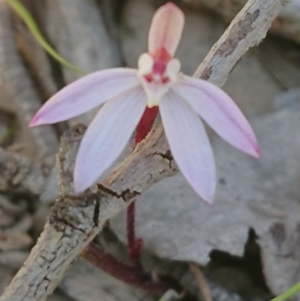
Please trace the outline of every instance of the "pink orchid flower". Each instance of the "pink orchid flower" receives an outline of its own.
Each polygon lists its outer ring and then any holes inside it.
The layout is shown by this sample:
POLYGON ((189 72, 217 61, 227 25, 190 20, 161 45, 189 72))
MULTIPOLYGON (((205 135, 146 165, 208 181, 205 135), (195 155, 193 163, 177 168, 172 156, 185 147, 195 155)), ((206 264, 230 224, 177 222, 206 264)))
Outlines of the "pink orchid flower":
POLYGON ((230 97, 218 87, 206 81, 186 76, 180 72, 180 61, 173 57, 180 40, 184 24, 184 14, 174 3, 168 3, 158 9, 153 18, 149 35, 149 52, 141 55, 138 61, 138 69, 116 68, 100 71, 87 75, 62 89, 56 94, 40 109, 32 120, 29 126, 35 126, 43 124, 50 124, 66 120, 86 112, 98 106, 103 105, 94 119, 89 126, 80 145, 76 160, 74 174, 74 187, 76 192, 80 193, 92 185, 109 168, 122 152, 131 137, 146 109, 158 106, 169 147, 179 169, 193 189, 207 202, 212 203, 216 182, 214 158, 211 146, 200 116, 225 140, 235 147, 255 157, 259 156, 258 145, 254 134, 247 120, 230 97))

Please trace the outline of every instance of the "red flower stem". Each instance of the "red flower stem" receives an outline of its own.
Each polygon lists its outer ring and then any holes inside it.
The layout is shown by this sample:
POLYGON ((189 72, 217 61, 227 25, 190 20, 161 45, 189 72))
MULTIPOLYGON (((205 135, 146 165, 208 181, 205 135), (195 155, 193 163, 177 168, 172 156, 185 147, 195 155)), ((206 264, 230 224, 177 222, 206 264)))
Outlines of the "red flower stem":
MULTIPOLYGON (((127 207, 127 230, 128 250, 129 256, 131 260, 135 263, 139 263, 139 258, 140 252, 142 245, 142 239, 136 239, 135 230, 135 200, 127 207)), ((145 138, 150 131, 152 127, 156 117, 158 113, 158 108, 156 105, 155 107, 146 109, 136 129, 135 137, 135 141, 134 148, 135 148, 137 144, 145 138)))
POLYGON ((98 246, 94 243, 90 243, 87 247, 82 253, 81 256, 95 266, 114 277, 132 286, 140 288, 157 295, 162 295, 169 289, 174 287, 174 284, 166 280, 161 279, 156 282, 152 282, 150 275, 145 274, 143 271, 135 267, 128 266, 106 253, 98 246))
POLYGON ((127 211, 127 240, 129 248, 130 250, 134 245, 136 240, 135 233, 135 200, 128 206, 127 211))

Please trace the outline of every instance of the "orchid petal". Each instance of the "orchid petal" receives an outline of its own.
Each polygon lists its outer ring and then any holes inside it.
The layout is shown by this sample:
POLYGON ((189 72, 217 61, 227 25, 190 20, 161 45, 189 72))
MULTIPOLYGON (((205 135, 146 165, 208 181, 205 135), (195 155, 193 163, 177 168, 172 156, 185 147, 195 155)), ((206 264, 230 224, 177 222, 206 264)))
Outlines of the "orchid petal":
POLYGON ((101 105, 108 100, 133 87, 139 85, 139 80, 137 77, 137 71, 133 69, 121 68, 114 68, 95 72, 84 77, 72 83, 61 90, 48 100, 37 113, 30 123, 30 126, 36 126, 42 124, 51 124, 69 119, 84 113, 96 107, 101 105))
POLYGON ((200 119, 197 115, 187 103, 173 92, 170 92, 162 97, 159 107, 164 128, 171 152, 179 169, 188 182, 192 187, 203 199, 209 203, 213 203, 213 196, 215 189, 215 167, 213 153, 206 133, 203 125, 200 119))
POLYGON ((117 159, 124 149, 134 131, 146 108, 146 96, 141 86, 125 92, 120 96, 106 103, 100 110, 88 128, 84 136, 78 151, 75 165, 74 180, 75 191, 79 193, 83 191, 93 184, 113 163, 117 159))
POLYGON ((250 125, 238 107, 230 97, 222 90, 216 86, 206 81, 185 76, 182 80, 172 87, 172 90, 186 100, 188 103, 210 126, 215 131, 226 141, 238 149, 255 157, 259 157, 259 150, 256 138, 250 125))
POLYGON ((153 17, 150 29, 149 36, 148 44, 149 52, 153 53, 157 50, 162 48, 166 49, 171 56, 173 56, 178 46, 181 36, 184 24, 184 15, 182 11, 173 3, 169 2, 158 9, 153 17))

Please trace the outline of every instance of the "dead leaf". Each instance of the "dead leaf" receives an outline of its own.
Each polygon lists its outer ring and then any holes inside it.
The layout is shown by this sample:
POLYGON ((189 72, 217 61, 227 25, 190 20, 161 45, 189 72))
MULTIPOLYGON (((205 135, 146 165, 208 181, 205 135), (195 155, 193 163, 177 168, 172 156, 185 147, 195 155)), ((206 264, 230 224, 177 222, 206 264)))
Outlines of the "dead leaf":
MULTIPOLYGON (((265 266, 270 266, 267 261, 277 256, 270 230, 275 223, 279 222, 285 225, 292 223, 293 227, 287 232, 286 237, 293 237, 298 235, 294 228, 300 221, 299 215, 300 209, 299 199, 300 163, 300 140, 298 139, 300 126, 300 112, 296 110, 286 110, 253 119, 252 123, 261 148, 261 158, 257 160, 247 156, 234 149, 219 138, 213 139, 213 147, 215 151, 218 175, 218 184, 215 204, 211 206, 206 205, 191 189, 180 174, 171 178, 167 178, 155 185, 139 198, 137 202, 137 230, 138 236, 144 238, 144 247, 162 257, 197 262, 204 265, 209 261, 209 253, 216 248, 234 255, 242 256, 245 243, 247 239, 249 228, 253 228, 259 237, 264 254, 270 254, 264 256, 265 266)), ((267 282, 272 283, 271 287, 274 293, 282 292, 299 280, 299 276, 294 271, 300 269, 300 258, 295 255, 292 264, 288 260, 272 260, 273 271, 277 269, 276 276, 270 268, 265 270, 267 282), (284 279, 273 284, 272 279, 275 277, 284 279), (284 265, 286 273, 280 274, 284 265), (288 272, 290 277, 285 277, 288 272), (292 265, 294 269, 288 269, 292 265)), ((298 249, 291 239, 284 239, 282 243, 289 252, 298 256, 298 249)), ((112 223, 125 242, 124 230, 124 221, 120 218, 112 223)))

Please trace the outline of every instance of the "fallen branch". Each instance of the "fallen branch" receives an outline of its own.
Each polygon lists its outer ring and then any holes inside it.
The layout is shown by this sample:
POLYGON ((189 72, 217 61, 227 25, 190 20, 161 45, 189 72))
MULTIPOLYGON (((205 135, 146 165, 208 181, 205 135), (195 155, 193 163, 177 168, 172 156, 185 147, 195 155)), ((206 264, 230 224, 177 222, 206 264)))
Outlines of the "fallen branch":
MULTIPOLYGON (((0 0, 0 80, 5 90, 10 98, 22 124, 27 127, 27 126, 34 115, 41 105, 39 99, 29 75, 26 70, 16 47, 9 8, 5 0, 0 0)), ((44 126, 32 130, 39 153, 38 154, 41 158, 49 160, 49 164, 53 163, 53 154, 56 152, 58 145, 56 134, 51 126, 44 126)))
MULTIPOLYGON (((270 31, 275 34, 279 35, 294 41, 299 44, 300 42, 300 0, 289 0, 285 1, 288 5, 285 6, 281 12, 272 25, 270 31)), ((206 7, 222 16, 222 17, 226 22, 230 22, 243 6, 246 4, 246 0, 186 0, 182 0, 183 2, 188 4, 194 7, 199 8, 206 7)))
MULTIPOLYGON (((132 154, 101 184, 94 186, 83 195, 77 196, 73 194, 73 172, 74 162, 78 146, 84 132, 84 126, 78 126, 66 132, 62 137, 60 150, 58 156, 58 165, 60 173, 60 185, 61 195, 53 207, 48 221, 45 228, 31 254, 4 293, 0 301, 41 301, 46 299, 48 295, 52 293, 61 280, 67 268, 103 227, 107 221, 126 208, 136 197, 162 178, 173 175, 178 171, 171 156, 163 132, 163 127, 159 125, 140 143, 132 154)), ((195 76, 200 76, 220 86, 224 83, 230 71, 249 48, 259 43, 264 38, 274 19, 279 13, 283 5, 284 0, 250 0, 244 8, 236 17, 221 38, 214 46, 197 71, 195 76)))

